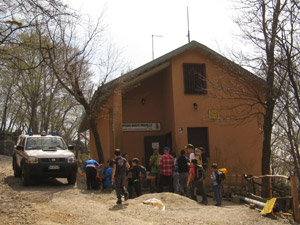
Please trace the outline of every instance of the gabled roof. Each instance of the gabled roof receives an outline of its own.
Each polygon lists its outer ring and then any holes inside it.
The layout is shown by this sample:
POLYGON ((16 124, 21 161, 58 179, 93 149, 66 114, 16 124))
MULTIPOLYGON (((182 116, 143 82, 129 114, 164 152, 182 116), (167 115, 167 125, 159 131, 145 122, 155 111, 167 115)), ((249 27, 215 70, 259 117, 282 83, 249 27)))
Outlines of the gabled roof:
MULTIPOLYGON (((160 71, 168 67, 172 58, 185 52, 189 50, 193 50, 198 51, 202 54, 215 61, 216 61, 225 67, 230 68, 230 70, 243 76, 245 76, 260 84, 264 86, 266 83, 265 81, 242 67, 216 52, 209 48, 195 41, 191 41, 191 42, 180 47, 164 55, 129 72, 109 82, 101 87, 103 95, 99 97, 93 96, 92 101, 96 101, 98 105, 103 105, 111 95, 112 92, 110 91, 118 85, 122 85, 121 86, 123 90, 160 71), (103 94, 105 93, 109 93, 111 94, 103 94)), ((86 120, 86 116, 84 116, 78 131, 82 132, 89 129, 89 125, 86 120)))

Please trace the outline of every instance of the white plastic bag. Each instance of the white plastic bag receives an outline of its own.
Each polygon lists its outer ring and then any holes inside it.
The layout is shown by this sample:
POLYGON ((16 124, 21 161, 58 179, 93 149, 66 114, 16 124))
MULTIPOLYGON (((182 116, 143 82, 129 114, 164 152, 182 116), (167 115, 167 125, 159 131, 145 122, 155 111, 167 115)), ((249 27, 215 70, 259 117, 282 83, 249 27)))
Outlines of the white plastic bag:
POLYGON ((145 204, 147 204, 159 207, 161 210, 165 211, 165 206, 162 202, 161 200, 155 198, 151 198, 153 199, 149 199, 142 202, 145 204))

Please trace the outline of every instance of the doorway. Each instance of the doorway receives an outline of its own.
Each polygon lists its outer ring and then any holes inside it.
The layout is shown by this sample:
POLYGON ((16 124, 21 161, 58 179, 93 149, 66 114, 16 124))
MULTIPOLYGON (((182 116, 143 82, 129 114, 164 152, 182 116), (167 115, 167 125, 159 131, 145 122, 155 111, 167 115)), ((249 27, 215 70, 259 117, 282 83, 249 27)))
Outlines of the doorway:
POLYGON ((208 127, 197 127, 193 128, 187 128, 188 138, 188 142, 189 144, 193 144, 195 148, 198 147, 203 147, 206 152, 206 156, 209 157, 210 153, 209 149, 208 134, 208 127))
POLYGON ((146 166, 147 170, 150 170, 149 163, 148 164, 151 155, 153 154, 153 146, 158 146, 159 150, 159 154, 163 155, 163 148, 167 146, 171 148, 172 150, 172 133, 170 132, 165 135, 153 136, 145 136, 144 139, 145 160, 145 168, 146 166))

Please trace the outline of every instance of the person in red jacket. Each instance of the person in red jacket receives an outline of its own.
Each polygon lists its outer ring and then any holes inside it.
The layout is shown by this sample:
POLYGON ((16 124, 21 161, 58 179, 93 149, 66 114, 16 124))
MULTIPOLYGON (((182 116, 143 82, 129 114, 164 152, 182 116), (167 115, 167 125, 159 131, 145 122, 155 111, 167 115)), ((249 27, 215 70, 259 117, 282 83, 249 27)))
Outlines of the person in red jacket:
POLYGON ((164 147, 164 155, 160 157, 159 166, 161 169, 160 173, 159 192, 162 192, 163 190, 163 186, 167 185, 169 187, 169 191, 172 192, 173 188, 172 175, 173 177, 174 167, 174 159, 170 154, 170 148, 168 147, 164 147))

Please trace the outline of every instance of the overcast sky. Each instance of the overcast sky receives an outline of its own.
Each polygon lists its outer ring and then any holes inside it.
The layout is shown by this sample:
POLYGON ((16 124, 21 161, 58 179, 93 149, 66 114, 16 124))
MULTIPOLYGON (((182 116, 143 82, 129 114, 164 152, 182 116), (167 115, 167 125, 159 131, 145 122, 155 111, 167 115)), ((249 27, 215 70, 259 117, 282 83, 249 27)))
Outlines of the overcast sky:
POLYGON ((136 68, 152 60, 152 35, 159 35, 163 37, 154 37, 154 57, 156 58, 169 52, 187 43, 188 42, 187 7, 189 11, 189 23, 191 40, 195 40, 220 53, 225 53, 238 44, 234 35, 236 28, 232 20, 232 14, 231 7, 228 0, 142 0, 64 0, 73 8, 92 17, 97 18, 105 7, 103 21, 107 26, 106 30, 110 38, 123 53, 123 54, 130 63, 132 69, 136 68))

